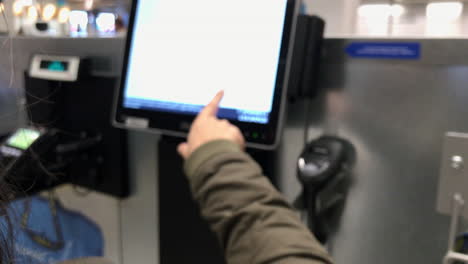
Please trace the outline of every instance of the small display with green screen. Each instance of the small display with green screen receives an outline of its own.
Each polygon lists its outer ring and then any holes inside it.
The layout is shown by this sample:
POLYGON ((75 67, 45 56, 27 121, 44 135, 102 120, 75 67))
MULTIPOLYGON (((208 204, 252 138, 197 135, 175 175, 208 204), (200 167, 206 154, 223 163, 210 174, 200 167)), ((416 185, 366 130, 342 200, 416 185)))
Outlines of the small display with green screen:
POLYGON ((16 132, 7 140, 6 145, 23 150, 27 149, 39 138, 41 134, 39 131, 31 129, 20 129, 16 132))
POLYGON ((64 72, 68 71, 68 62, 64 61, 54 61, 42 60, 40 66, 41 69, 57 72, 64 72))

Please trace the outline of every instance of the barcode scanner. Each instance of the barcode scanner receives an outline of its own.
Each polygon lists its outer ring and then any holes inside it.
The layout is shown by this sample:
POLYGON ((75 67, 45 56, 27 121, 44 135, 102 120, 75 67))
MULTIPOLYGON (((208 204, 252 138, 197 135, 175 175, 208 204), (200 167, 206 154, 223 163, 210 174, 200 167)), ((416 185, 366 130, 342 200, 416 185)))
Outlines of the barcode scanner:
POLYGON ((351 166, 353 158, 354 149, 350 142, 343 139, 331 136, 323 136, 306 145, 298 160, 297 169, 297 176, 303 187, 302 202, 303 206, 307 211, 307 224, 320 242, 325 243, 327 239, 328 235, 327 225, 322 216, 325 211, 329 211, 345 200, 343 195, 338 189, 335 194, 332 188, 339 185, 338 183, 344 179, 344 176, 351 166), (326 189, 328 189, 326 197, 319 195, 326 189))

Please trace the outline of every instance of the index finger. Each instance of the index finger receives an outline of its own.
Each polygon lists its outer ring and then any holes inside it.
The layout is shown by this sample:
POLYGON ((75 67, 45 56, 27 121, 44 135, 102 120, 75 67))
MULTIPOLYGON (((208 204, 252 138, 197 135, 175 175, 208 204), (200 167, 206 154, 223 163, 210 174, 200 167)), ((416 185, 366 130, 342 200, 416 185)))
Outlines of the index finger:
POLYGON ((208 116, 215 117, 217 114, 219 106, 219 104, 222 99, 224 95, 224 91, 219 91, 209 104, 208 103, 200 113, 199 116, 208 116))

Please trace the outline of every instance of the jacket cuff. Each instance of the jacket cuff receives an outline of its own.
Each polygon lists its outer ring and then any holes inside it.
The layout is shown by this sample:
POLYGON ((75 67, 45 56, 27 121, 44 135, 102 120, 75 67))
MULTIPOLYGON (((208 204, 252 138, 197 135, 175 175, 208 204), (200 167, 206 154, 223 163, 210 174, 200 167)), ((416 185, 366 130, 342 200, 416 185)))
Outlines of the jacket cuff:
POLYGON ((193 177, 196 173, 199 168, 207 161, 213 157, 223 153, 242 152, 242 151, 239 145, 231 141, 227 140, 216 140, 207 143, 201 146, 194 151, 186 161, 184 166, 185 172, 188 177, 193 177))

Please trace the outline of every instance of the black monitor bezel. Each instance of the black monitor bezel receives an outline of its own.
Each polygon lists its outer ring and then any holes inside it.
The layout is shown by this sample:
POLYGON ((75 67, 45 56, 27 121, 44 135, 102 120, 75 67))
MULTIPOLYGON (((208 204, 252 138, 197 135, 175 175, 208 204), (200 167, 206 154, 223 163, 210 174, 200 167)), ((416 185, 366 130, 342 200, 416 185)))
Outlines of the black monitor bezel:
MULTIPOLYGON (((164 134, 179 136, 185 136, 189 129, 189 125, 194 120, 195 116, 187 114, 166 112, 154 110, 134 109, 124 107, 124 98, 131 47, 133 39, 137 8, 140 0, 133 0, 132 5, 129 26, 125 47, 125 51, 119 90, 113 119, 113 123, 118 127, 152 131, 158 132, 164 134), (138 128, 128 124, 127 117, 147 120, 146 127, 138 128)), ((260 147, 271 148, 275 147, 280 136, 280 131, 282 119, 282 110, 286 95, 288 71, 290 67, 290 58, 292 53, 294 36, 298 9, 301 0, 288 0, 285 23, 277 75, 276 84, 272 109, 268 124, 263 124, 253 123, 230 120, 230 122, 239 127, 244 134, 247 142, 253 146, 260 147)))

